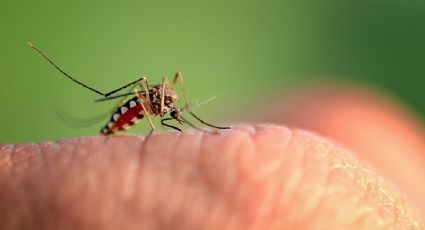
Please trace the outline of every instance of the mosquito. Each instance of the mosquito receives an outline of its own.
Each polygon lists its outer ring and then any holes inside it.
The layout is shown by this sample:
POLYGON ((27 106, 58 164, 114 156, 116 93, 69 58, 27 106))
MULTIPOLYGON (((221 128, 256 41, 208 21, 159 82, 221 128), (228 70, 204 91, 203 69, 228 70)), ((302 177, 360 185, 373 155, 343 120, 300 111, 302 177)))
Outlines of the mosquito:
POLYGON ((112 114, 110 120, 102 128, 100 133, 105 136, 113 134, 117 132, 126 130, 138 122, 146 116, 151 129, 148 135, 149 137, 156 128, 151 119, 151 116, 160 116, 162 125, 182 132, 182 130, 174 125, 170 125, 167 121, 173 120, 177 121, 180 125, 187 124, 198 130, 204 131, 195 126, 182 116, 182 112, 187 112, 197 120, 203 124, 216 129, 230 129, 230 127, 222 127, 210 124, 204 121, 190 111, 184 89, 184 83, 182 74, 178 72, 174 75, 173 80, 170 84, 167 78, 163 78, 161 83, 157 84, 149 85, 146 77, 142 77, 123 86, 106 93, 104 93, 79 81, 67 73, 50 59, 44 52, 29 42, 26 43, 37 52, 67 78, 87 89, 103 97, 94 101, 97 102, 105 101, 115 99, 120 99, 111 111, 112 114), (174 88, 179 81, 180 87, 184 102, 184 108, 177 107, 178 96, 174 88), (127 92, 118 94, 118 92, 127 88, 131 87, 127 92), (165 117, 168 113, 171 117, 165 117))

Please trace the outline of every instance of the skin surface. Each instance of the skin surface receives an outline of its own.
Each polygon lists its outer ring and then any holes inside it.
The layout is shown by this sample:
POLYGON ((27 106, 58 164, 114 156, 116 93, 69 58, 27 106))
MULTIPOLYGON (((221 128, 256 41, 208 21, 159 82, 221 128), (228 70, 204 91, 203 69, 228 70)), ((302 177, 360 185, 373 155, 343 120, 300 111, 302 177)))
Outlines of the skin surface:
POLYGON ((376 92, 372 90, 348 85, 335 85, 329 84, 320 86, 316 84, 311 87, 302 87, 282 96, 279 105, 274 104, 273 109, 264 108, 268 113, 257 119, 270 122, 283 123, 291 127, 301 127, 321 134, 352 149, 361 160, 369 163, 380 173, 401 189, 410 203, 425 215, 425 131, 423 124, 419 122, 414 113, 410 112, 406 107, 401 105, 388 96, 376 92))
POLYGON ((424 228, 421 218, 414 213, 399 192, 387 183, 369 167, 359 161, 352 152, 315 134, 273 125, 261 125, 253 126, 241 125, 212 134, 191 131, 155 134, 146 143, 143 136, 123 136, 78 138, 54 142, 20 145, 0 145, 0 229, 420 229, 424 228))

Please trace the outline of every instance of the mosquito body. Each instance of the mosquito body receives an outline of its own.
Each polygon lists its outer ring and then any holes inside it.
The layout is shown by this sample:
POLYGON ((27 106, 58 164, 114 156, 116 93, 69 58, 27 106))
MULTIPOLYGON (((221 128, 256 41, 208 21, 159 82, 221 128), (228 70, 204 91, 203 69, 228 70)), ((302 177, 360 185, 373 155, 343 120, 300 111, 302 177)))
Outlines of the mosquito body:
POLYGON ((201 130, 192 124, 182 116, 182 112, 187 112, 200 122, 208 126, 218 129, 229 129, 229 127, 223 127, 212 125, 203 121, 189 110, 189 106, 185 94, 183 84, 183 78, 180 72, 176 72, 171 85, 165 77, 160 84, 149 85, 146 76, 107 93, 103 93, 75 79, 64 71, 49 58, 39 49, 30 43, 27 44, 35 50, 65 76, 76 83, 102 96, 97 102, 116 99, 120 99, 116 106, 111 111, 111 118, 101 130, 100 134, 107 135, 111 135, 118 131, 124 131, 141 120, 146 116, 151 128, 148 136, 154 131, 155 127, 150 116, 159 116, 161 119, 161 124, 167 127, 182 131, 181 129, 169 124, 165 123, 166 121, 173 120, 177 121, 180 125, 185 123, 197 129, 201 130), (177 82, 179 82, 185 106, 182 109, 177 107, 178 97, 175 88, 177 82), (118 92, 131 86, 131 89, 125 93, 117 94, 118 92), (163 118, 169 113, 170 118, 163 118))
MULTIPOLYGON (((114 133, 117 131, 123 131, 128 129, 133 125, 138 123, 145 116, 145 112, 143 104, 143 100, 136 96, 135 96, 120 106, 116 110, 112 115, 109 122, 100 130, 103 135, 109 135, 114 133)), ((169 88, 165 90, 164 99, 164 105, 161 111, 162 84, 152 85, 149 91, 150 106, 145 108, 150 110, 149 113, 154 116, 158 116, 162 117, 168 113, 176 117, 174 119, 178 120, 180 118, 177 116, 181 111, 175 107, 178 99, 177 93, 173 90, 169 88)), ((146 92, 137 92, 146 98, 147 96, 146 92)))
POLYGON ((118 131, 122 131, 126 130, 135 124, 137 124, 140 120, 144 118, 145 113, 142 106, 141 107, 142 102, 136 97, 134 97, 119 107, 111 117, 109 122, 101 129, 101 134, 106 135, 113 134, 118 131))

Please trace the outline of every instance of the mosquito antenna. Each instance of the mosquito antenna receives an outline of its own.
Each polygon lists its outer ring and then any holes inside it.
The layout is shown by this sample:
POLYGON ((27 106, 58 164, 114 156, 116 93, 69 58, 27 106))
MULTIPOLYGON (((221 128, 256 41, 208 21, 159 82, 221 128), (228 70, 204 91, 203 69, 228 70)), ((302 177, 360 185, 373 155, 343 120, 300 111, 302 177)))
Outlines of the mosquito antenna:
POLYGON ((105 96, 105 94, 83 83, 77 80, 68 74, 57 65, 45 54, 39 49, 29 42, 27 42, 28 45, 36 51, 51 64, 64 75, 69 78, 69 79, 82 86, 100 95, 105 96))
POLYGON ((189 111, 188 111, 193 117, 202 123, 208 126, 219 129, 230 129, 230 127, 221 127, 210 124, 205 122, 194 114, 193 112, 189 111))

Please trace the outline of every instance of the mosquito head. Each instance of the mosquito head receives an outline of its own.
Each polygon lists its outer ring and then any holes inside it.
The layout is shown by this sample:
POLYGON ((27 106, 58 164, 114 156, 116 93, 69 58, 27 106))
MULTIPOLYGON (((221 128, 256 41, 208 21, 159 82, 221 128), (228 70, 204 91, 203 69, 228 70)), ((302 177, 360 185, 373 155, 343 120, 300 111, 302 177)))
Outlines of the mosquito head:
POLYGON ((182 120, 181 119, 181 111, 182 113, 181 109, 177 108, 173 108, 170 113, 170 116, 174 119, 178 121, 182 120))

